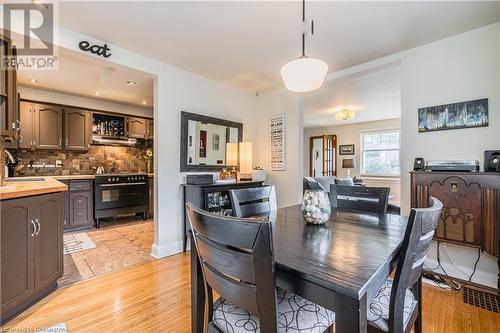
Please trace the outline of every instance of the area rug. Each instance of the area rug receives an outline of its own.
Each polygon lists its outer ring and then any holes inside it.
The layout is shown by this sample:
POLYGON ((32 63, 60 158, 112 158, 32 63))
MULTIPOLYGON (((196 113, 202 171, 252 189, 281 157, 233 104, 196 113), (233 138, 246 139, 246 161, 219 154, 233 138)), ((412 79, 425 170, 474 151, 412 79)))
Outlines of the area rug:
POLYGON ((95 244, 86 233, 78 233, 74 234, 70 234, 64 235, 64 254, 69 254, 78 252, 94 248, 96 248, 95 244))

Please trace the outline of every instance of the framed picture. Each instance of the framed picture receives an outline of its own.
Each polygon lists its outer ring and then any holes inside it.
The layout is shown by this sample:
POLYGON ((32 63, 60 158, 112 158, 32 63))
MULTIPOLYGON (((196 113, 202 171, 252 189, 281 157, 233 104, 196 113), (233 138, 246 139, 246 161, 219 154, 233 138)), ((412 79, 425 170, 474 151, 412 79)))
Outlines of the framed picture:
POLYGON ((350 144, 352 145, 339 145, 339 155, 354 155, 355 147, 354 149, 354 144, 350 144))
POLYGON ((470 101, 427 107, 418 109, 418 132, 425 132, 467 128, 478 127, 484 127, 489 125, 488 108, 488 98, 470 101))
POLYGON ((285 129, 286 131, 285 122, 285 115, 276 115, 271 118, 270 130, 271 128, 271 140, 270 144, 271 148, 271 170, 276 171, 282 171, 286 170, 286 166, 285 143, 285 129))

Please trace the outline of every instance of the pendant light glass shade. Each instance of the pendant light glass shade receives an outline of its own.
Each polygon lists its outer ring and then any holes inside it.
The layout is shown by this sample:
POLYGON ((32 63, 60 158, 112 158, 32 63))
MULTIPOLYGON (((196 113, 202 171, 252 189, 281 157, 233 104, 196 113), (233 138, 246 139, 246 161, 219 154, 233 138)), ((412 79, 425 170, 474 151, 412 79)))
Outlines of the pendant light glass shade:
POLYGON ((281 74, 285 87, 289 90, 295 92, 307 92, 312 91, 321 87, 326 77, 328 70, 328 65, 322 60, 316 58, 300 57, 299 59, 293 60, 285 64, 281 69, 281 74))

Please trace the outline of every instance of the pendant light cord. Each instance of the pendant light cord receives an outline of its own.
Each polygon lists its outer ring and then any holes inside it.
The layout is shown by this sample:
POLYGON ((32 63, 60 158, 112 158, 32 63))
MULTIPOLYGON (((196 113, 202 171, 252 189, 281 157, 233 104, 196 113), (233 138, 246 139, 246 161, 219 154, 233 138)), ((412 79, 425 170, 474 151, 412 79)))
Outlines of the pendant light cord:
MULTIPOLYGON (((302 57, 305 57, 305 33, 306 32, 302 31, 302 57)), ((303 0, 302 7, 302 13, 303 11, 302 20, 303 24, 302 29, 304 29, 305 17, 305 0, 303 0)))

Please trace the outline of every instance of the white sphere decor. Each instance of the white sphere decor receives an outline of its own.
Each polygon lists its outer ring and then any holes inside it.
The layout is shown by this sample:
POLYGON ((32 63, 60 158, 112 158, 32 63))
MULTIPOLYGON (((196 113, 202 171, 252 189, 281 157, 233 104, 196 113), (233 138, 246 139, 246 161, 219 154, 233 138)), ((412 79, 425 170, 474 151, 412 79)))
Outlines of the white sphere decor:
POLYGON ((303 216, 307 223, 314 224, 323 224, 327 222, 330 217, 331 211, 331 207, 328 194, 325 190, 306 190, 303 197, 302 208, 303 216))

